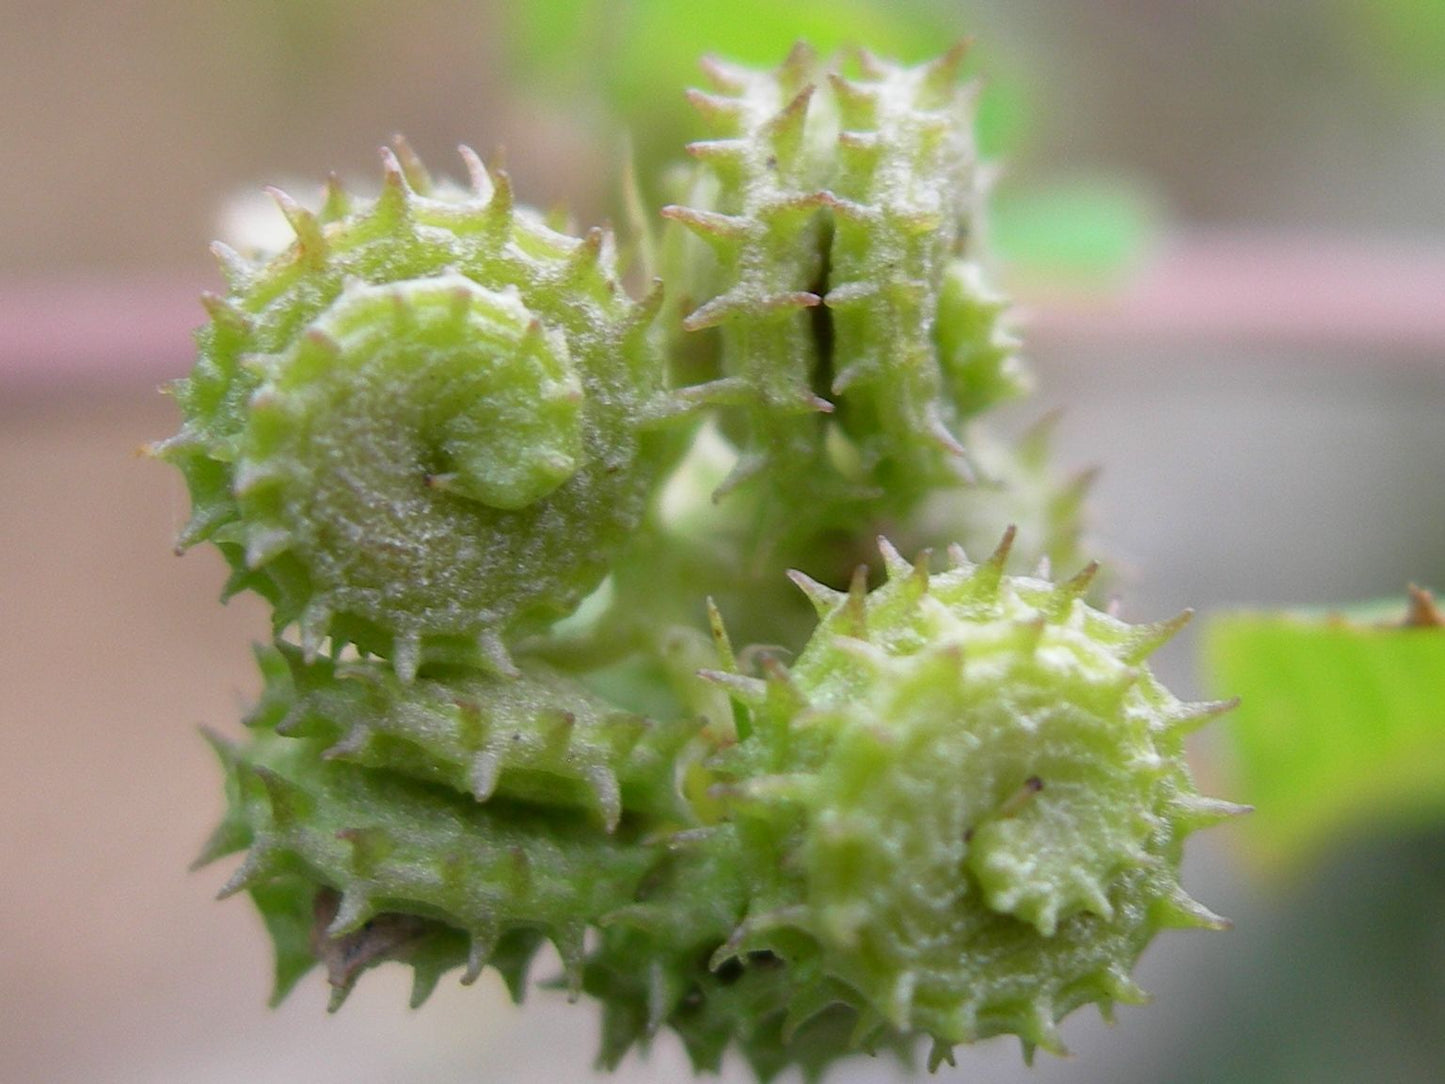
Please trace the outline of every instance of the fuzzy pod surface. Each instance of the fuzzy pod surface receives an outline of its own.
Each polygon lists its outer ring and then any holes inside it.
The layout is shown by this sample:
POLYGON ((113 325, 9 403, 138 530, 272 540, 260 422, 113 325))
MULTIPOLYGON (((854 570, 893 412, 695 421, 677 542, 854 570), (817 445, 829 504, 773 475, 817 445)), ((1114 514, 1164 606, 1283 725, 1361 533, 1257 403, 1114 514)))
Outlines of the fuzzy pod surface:
MULTIPOLYGON (((225 891, 251 890, 278 942, 278 972, 308 913, 317 947, 343 997, 364 963, 406 958, 424 991, 450 966, 519 973, 521 947, 549 939, 562 951, 569 986, 602 1002, 605 1065, 669 1028, 680 1036, 698 1069, 713 1069, 735 1047, 764 1080, 795 1064, 811 1079, 854 1048, 910 1050, 920 1037, 932 1042, 931 1065, 952 1059, 952 1047, 1003 1033, 1020 1037, 1026 1050, 1062 1051, 1056 1023, 1079 1007, 1141 1001, 1130 971, 1160 929, 1223 925, 1179 884, 1184 838, 1240 809, 1198 794, 1184 760, 1183 735, 1230 705, 1180 702, 1152 677, 1146 660, 1183 622, 1131 625, 1084 602, 1093 567, 1064 582, 1005 574, 1009 536, 987 561, 972 564, 958 550, 941 573, 882 544, 887 581, 869 593, 860 574, 846 593, 794 576, 819 613, 819 626, 791 668, 760 654, 761 677, 743 672, 719 624, 720 668, 704 675, 735 698, 740 714, 734 738, 705 733, 710 756, 659 780, 656 764, 689 748, 663 728, 642 764, 643 789, 626 789, 634 752, 616 747, 605 716, 575 736, 576 750, 527 744, 493 764, 487 727, 459 731, 462 683, 423 675, 407 686, 382 666, 357 674, 283 648, 261 656, 270 676, 249 747, 223 748, 233 803, 206 856, 250 849, 225 891), (622 818, 610 822, 597 765, 622 782, 622 818), (384 937, 353 941, 380 918, 384 937), (475 785, 480 761, 491 789, 475 785)), ((527 713, 587 704, 587 696, 539 670, 510 681, 516 709, 504 734, 559 733, 527 713)))
POLYGON ((863 1038, 921 1033, 933 1040, 935 1065, 955 1045, 1002 1033, 1018 1035, 1026 1048, 1062 1049, 1055 1023, 1080 1005, 1138 1001, 1141 995, 1128 974, 1158 930, 1174 926, 1220 927, 1223 921, 1187 896, 1177 880, 1182 843, 1188 833, 1241 811, 1196 792, 1184 758, 1183 736, 1230 705, 1181 703, 1152 677, 1145 661, 1183 622, 1131 626, 1083 602, 1094 567, 1063 583, 1004 575, 1011 534, 988 561, 974 565, 956 550, 949 570, 931 576, 925 558, 912 565, 883 543, 888 583, 866 594, 860 577, 846 594, 796 576, 820 612, 820 627, 791 669, 773 662, 762 679, 723 670, 713 675, 748 711, 750 735, 720 757, 740 831, 767 842, 787 873, 765 886, 722 955, 775 952, 809 978, 798 995, 804 1002, 853 1006, 863 1038))
POLYGON ((690 719, 661 722, 616 708, 575 681, 533 660, 523 660, 516 677, 460 670, 403 681, 379 660, 307 659, 297 647, 282 643, 257 652, 265 681, 261 701, 249 722, 289 737, 314 738, 328 743, 324 756, 443 784, 485 803, 493 795, 565 808, 591 810, 609 832, 616 829, 624 810, 686 824, 692 815, 680 792, 680 778, 692 757, 700 724, 690 719))
POLYGON ((825 62, 801 46, 775 71, 761 72, 712 62, 706 69, 714 90, 692 93, 692 101, 717 135, 688 148, 700 162, 698 179, 681 203, 664 209, 716 256, 713 273, 688 283, 700 302, 682 321, 687 332, 720 327, 720 378, 685 390, 684 396, 733 409, 744 421, 743 453, 720 493, 761 474, 787 501, 818 492, 854 508, 866 499, 904 509, 931 487, 958 483, 975 475, 962 428, 970 417, 1027 389, 1028 379, 1003 320, 1006 305, 987 285, 971 244, 980 202, 970 86, 960 80, 963 48, 918 67, 895 65, 862 52, 855 77, 843 76, 843 57, 825 62))
POLYGON ((1227 705, 1181 703, 1150 674, 1147 658, 1181 623, 1134 626, 1087 604, 1094 566, 1068 581, 1008 574, 1013 531, 983 563, 952 550, 947 570, 880 544, 885 581, 869 592, 864 568, 845 592, 793 573, 817 623, 783 584, 783 560, 838 584, 881 529, 912 547, 996 535, 1002 521, 1023 523, 1032 549, 1074 564, 1082 483, 1055 485, 1040 436, 1009 450, 964 429, 974 416, 1026 386, 1005 312, 969 249, 978 186, 958 52, 916 69, 864 57, 854 77, 800 48, 772 72, 711 64, 715 93, 692 96, 718 137, 698 144, 690 199, 665 211, 711 254, 666 271, 687 302, 672 343, 716 328, 715 373, 687 387, 669 387, 654 294, 637 303, 620 287, 610 238, 560 234, 513 202, 509 181, 468 156, 470 189, 435 185, 404 145, 388 153, 381 195, 357 200, 334 184, 318 213, 277 195, 297 237, 284 251, 254 260, 222 249, 230 294, 212 299, 195 372, 176 386, 183 430, 156 450, 185 473, 194 507, 180 544, 213 541, 233 566, 229 590, 254 590, 273 603, 277 642, 257 652, 265 686, 244 743, 215 742, 227 776, 228 810, 202 858, 247 852, 222 892, 251 894, 276 945, 278 997, 320 963, 340 1003, 363 971, 393 959, 413 966, 419 1004, 447 971, 497 969, 520 999, 533 953, 546 941, 558 948, 568 992, 600 1001, 605 1067, 671 1030, 702 1072, 736 1050, 763 1080, 796 1066, 810 1081, 855 1049, 894 1051, 907 1061, 924 1040, 934 1068, 958 1045, 1004 1033, 1057 1052, 1059 1021, 1082 1005, 1138 1001, 1132 966, 1161 928, 1220 925, 1178 882, 1185 837, 1238 809, 1198 794, 1184 760, 1183 735, 1227 705), (661 419, 706 411, 683 441, 651 439, 661 419), (731 609, 755 639, 734 653, 721 617, 731 609))
POLYGON ((297 237, 284 251, 255 261, 218 246, 231 291, 207 301, 212 320, 198 335, 200 356, 193 373, 173 388, 185 418, 180 432, 154 449, 185 474, 194 507, 178 546, 212 540, 234 568, 228 591, 255 590, 273 603, 278 631, 295 622, 309 655, 329 636, 389 657, 402 677, 413 676, 424 657, 480 656, 509 671, 504 639, 515 629, 555 621, 601 581, 610 557, 636 525, 656 469, 641 431, 662 393, 663 365, 648 330, 655 305, 632 302, 617 280, 611 241, 600 229, 580 239, 554 231, 514 202, 509 179, 466 152, 471 188, 436 187, 414 156, 385 152, 385 183, 375 199, 356 199, 334 183, 319 213, 275 193, 297 237))

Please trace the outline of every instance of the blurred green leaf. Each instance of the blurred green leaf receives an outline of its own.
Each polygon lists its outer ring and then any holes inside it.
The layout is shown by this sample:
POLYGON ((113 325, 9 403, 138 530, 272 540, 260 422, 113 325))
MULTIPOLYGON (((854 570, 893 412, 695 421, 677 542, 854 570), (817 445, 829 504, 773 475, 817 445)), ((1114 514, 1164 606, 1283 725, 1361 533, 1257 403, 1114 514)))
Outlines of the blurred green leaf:
POLYGON ((936 5, 911 2, 880 3, 876 0, 796 0, 786 6, 764 0, 734 0, 728 3, 679 4, 672 0, 537 0, 510 8, 508 14, 518 54, 523 63, 553 68, 600 64, 617 72, 619 85, 648 102, 660 87, 677 86, 679 73, 691 77, 698 57, 710 53, 753 65, 777 64, 795 41, 806 40, 823 53, 855 43, 903 60, 923 60, 948 44, 949 26, 936 5))
MULTIPOLYGON (((935 56, 954 41, 966 36, 967 28, 953 10, 929 0, 797 0, 785 6, 766 0, 733 0, 729 3, 680 4, 672 0, 538 0, 508 7, 509 55, 519 77, 560 98, 591 93, 632 135, 644 173, 678 154, 681 141, 697 135, 680 89, 699 82, 698 58, 708 54, 761 67, 779 64, 795 41, 805 41, 824 54, 849 46, 862 46, 893 59, 917 62, 935 56)), ((1020 84, 990 66, 990 77, 980 101, 978 124, 980 150, 990 158, 1016 145, 1028 119, 1027 97, 1020 84)))
POLYGON ((1237 780, 1227 789, 1231 796, 1256 806, 1245 832, 1261 858, 1273 865, 1298 868, 1340 840, 1383 828, 1398 829, 1445 823, 1445 629, 1378 624, 1379 607, 1348 616, 1317 617, 1241 613, 1214 618, 1206 629, 1205 656, 1215 687, 1222 693, 1241 696, 1241 705, 1229 718, 1237 780))
POLYGON ((1377 77, 1436 91, 1445 90, 1445 0, 1372 0, 1368 3, 1338 0, 1355 51, 1368 63, 1377 77))
POLYGON ((1157 233, 1160 216, 1156 202, 1141 187, 1125 178, 1090 177, 1060 180, 1031 190, 1001 192, 990 205, 989 238, 992 249, 1029 279, 1068 284, 1110 282, 1136 267, 1157 233))

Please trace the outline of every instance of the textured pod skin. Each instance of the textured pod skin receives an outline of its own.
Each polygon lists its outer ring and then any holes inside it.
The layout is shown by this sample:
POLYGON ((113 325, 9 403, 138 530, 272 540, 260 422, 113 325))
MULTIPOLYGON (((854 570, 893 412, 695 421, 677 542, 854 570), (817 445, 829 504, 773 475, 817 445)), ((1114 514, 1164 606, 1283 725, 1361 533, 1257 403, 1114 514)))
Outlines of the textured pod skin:
POLYGON ((250 724, 275 728, 279 734, 329 741, 325 756, 440 783, 484 801, 496 796, 593 811, 609 832, 615 829, 625 811, 686 824, 692 815, 679 790, 699 726, 687 718, 664 724, 614 707, 578 683, 534 661, 524 660, 517 678, 463 671, 403 682, 376 660, 334 661, 325 657, 308 662, 297 648, 282 643, 257 653, 267 684, 250 724))
MULTIPOLYGON (((940 398, 955 411, 955 425, 982 413, 997 404, 1017 398, 1032 389, 1032 378, 1017 354, 1021 344, 1007 325, 1009 301, 988 284, 977 261, 954 257, 947 262, 941 279, 934 325, 938 361, 943 385, 940 398)), ((982 467, 985 477, 990 476, 986 466, 982 467)))
POLYGON ((721 325, 721 379, 685 390, 684 397, 735 408, 746 419, 744 453, 720 493, 762 473, 786 503, 807 496, 834 502, 839 521, 910 507, 931 488, 970 479, 977 473, 964 444, 962 423, 989 406, 1027 391, 1028 380, 1001 319, 1005 308, 967 252, 978 198, 970 89, 959 82, 962 48, 917 69, 893 65, 863 53, 854 79, 799 48, 777 71, 761 73, 710 65, 716 93, 693 93, 694 103, 720 137, 691 146, 704 171, 684 204, 664 210, 717 254, 717 274, 691 286, 707 297, 682 323, 687 332, 721 325))
POLYGON ((814 394, 811 378, 820 362, 810 309, 821 303, 816 290, 824 269, 824 225, 820 211, 828 163, 812 101, 821 70, 817 55, 801 45, 776 69, 766 73, 710 61, 705 67, 717 93, 692 92, 691 100, 718 137, 688 145, 704 172, 693 195, 702 206, 671 205, 662 211, 703 241, 717 257, 717 273, 701 287, 712 294, 682 319, 686 333, 720 328, 722 379, 687 391, 688 401, 743 405, 750 425, 744 455, 722 489, 728 490, 763 470, 798 472, 816 457, 816 412, 831 408, 814 394))
POLYGON ((353 765, 323 760, 315 742, 261 737, 245 749, 224 752, 234 783, 233 807, 221 834, 228 842, 249 836, 248 857, 222 890, 223 894, 295 880, 327 886, 340 896, 337 911, 324 931, 330 937, 352 933, 382 914, 413 915, 442 922, 468 936, 469 972, 479 972, 505 935, 526 929, 555 943, 574 986, 580 983, 584 933, 590 916, 605 915, 631 901, 656 852, 622 836, 595 831, 580 814, 491 803, 417 783, 396 774, 371 772, 353 765))
POLYGON ((200 334, 196 370, 173 389, 186 417, 181 432, 155 449, 186 474, 194 511, 178 545, 215 541, 235 570, 228 591, 254 589, 273 603, 278 631, 295 621, 309 653, 329 635, 385 655, 409 678, 425 658, 481 654, 508 670, 503 639, 510 629, 552 620, 571 609, 605 574, 608 558, 637 524, 657 466, 643 446, 642 422, 658 409, 663 363, 648 334, 652 308, 632 302, 617 282, 609 240, 598 230, 581 240, 555 232, 514 206, 509 181, 470 158, 472 189, 439 193, 412 158, 409 171, 388 151, 385 185, 375 201, 354 201, 336 186, 318 215, 276 194, 298 237, 287 250, 259 263, 218 248, 232 289, 227 297, 209 299, 212 321, 200 334))
POLYGON ((861 56, 851 78, 802 47, 772 72, 708 65, 715 92, 692 95, 718 137, 690 148, 698 163, 662 263, 677 306, 633 302, 619 286, 608 236, 566 237, 514 206, 509 183, 470 157, 471 190, 439 188, 400 143, 378 198, 357 202, 334 184, 317 214, 277 194, 297 240, 258 261, 220 250, 231 292, 212 300, 195 372, 176 386, 184 428, 156 450, 184 471, 195 507, 180 544, 213 541, 232 563, 231 591, 252 589, 273 603, 277 642, 257 651, 265 686, 242 746, 214 739, 227 776, 228 810, 201 859, 247 852, 223 891, 252 896, 276 945, 276 998, 319 963, 339 1005, 363 971, 392 959, 413 966, 418 1005, 447 971, 497 969, 520 1000, 535 949, 554 943, 569 991, 601 1002, 604 1066, 671 1030, 702 1072, 736 1049, 764 1081, 796 1066, 810 1082, 853 1050, 892 1051, 909 1063, 925 1037, 934 1069, 960 1044, 1004 1033, 1057 1052, 1057 1022, 1081 1005, 1139 1001, 1130 970, 1160 928, 1221 925, 1179 886, 1184 838, 1239 809, 1198 795, 1184 762, 1183 734, 1228 705, 1180 703, 1151 676, 1145 661, 1183 622, 1134 627, 1088 605, 1096 566, 1056 584, 1048 568, 1077 566, 1084 477, 1058 484, 1048 470, 1046 425, 1009 448, 978 431, 971 419, 1027 387, 1006 314, 971 253, 977 182, 959 51, 916 69, 861 56), (954 546, 945 572, 879 543, 886 581, 867 591, 874 538, 884 532, 913 552, 954 542, 991 547, 1006 522, 1021 526, 978 565, 954 546), (706 423, 654 430, 680 413, 706 423), (735 651, 721 615, 746 638, 735 651))
POLYGON ((1180 703, 1150 676, 1142 660, 1183 622, 1134 627, 1092 609, 1082 601, 1094 568, 1063 584, 1004 575, 1008 538, 990 560, 929 577, 926 564, 910 565, 885 544, 889 582, 871 594, 835 592, 798 577, 821 613, 821 626, 790 672, 775 663, 764 681, 726 673, 715 676, 749 706, 752 736, 727 752, 723 774, 734 779, 738 819, 775 846, 794 875, 770 886, 729 943, 733 951, 771 951, 812 972, 812 981, 843 984, 865 1033, 920 1032, 932 1037, 941 1058, 952 1045, 1004 1032, 1019 1035, 1026 1048, 1060 1049, 1054 1022, 1082 1004, 1138 1000, 1127 973, 1159 928, 1178 925, 1218 926, 1221 921, 1184 895, 1177 878, 1180 844, 1189 832, 1238 810, 1197 794, 1183 760, 1182 736, 1224 706, 1180 703))
POLYGON ((945 277, 952 257, 963 250, 975 200, 970 110, 956 76, 962 48, 916 70, 865 57, 863 77, 852 81, 833 74, 831 81, 840 112, 837 168, 830 197, 834 225, 826 303, 834 319, 832 392, 840 399, 839 423, 858 448, 864 470, 886 487, 917 486, 939 478, 947 458, 964 456, 955 434, 964 401, 945 396, 936 334, 954 336, 965 330, 960 311, 946 327, 938 322, 943 285, 956 285, 959 276, 945 277))
POLYGON ((1144 661, 1183 621, 1133 627, 1084 603, 1094 567, 1063 583, 1005 574, 1009 539, 978 566, 955 553, 953 567, 935 575, 882 544, 887 582, 868 594, 861 574, 847 593, 795 576, 821 620, 791 670, 762 654, 762 678, 742 673, 719 625, 720 669, 705 674, 740 705, 734 740, 712 733, 712 759, 688 770, 680 798, 649 772, 695 730, 662 728, 644 760, 640 791, 625 785, 638 760, 618 751, 607 717, 576 727, 570 749, 532 744, 559 703, 579 711, 589 696, 533 664, 520 679, 428 673, 407 685, 377 663, 307 663, 293 647, 262 653, 269 689, 251 720, 257 736, 246 750, 224 748, 233 804, 204 857, 251 848, 224 891, 251 890, 278 944, 278 990, 306 963, 294 947, 307 928, 341 998, 362 968, 392 957, 413 963, 420 998, 446 969, 466 963, 471 977, 491 960, 515 985, 542 937, 558 944, 571 986, 603 1001, 603 1064, 612 1065, 665 1027, 678 1033, 699 1069, 715 1068, 734 1045, 764 1080, 795 1064, 812 1080, 854 1048, 909 1050, 920 1035, 932 1040, 931 1065, 951 1058, 952 1046, 1003 1033, 1057 1053, 1057 1021, 1082 1005, 1141 1001, 1129 971, 1160 928, 1223 924, 1182 890, 1177 874, 1184 837, 1240 810, 1197 794, 1183 759, 1183 735, 1229 705, 1180 703, 1152 678, 1144 661), (498 758, 479 789, 476 764, 498 749, 495 732, 457 703, 503 681, 508 687, 491 701, 523 746, 498 758), (622 816, 611 822, 597 764, 622 782, 622 816), (601 931, 594 952, 582 949, 588 927, 601 931), (684 798, 696 828, 674 818, 684 798))

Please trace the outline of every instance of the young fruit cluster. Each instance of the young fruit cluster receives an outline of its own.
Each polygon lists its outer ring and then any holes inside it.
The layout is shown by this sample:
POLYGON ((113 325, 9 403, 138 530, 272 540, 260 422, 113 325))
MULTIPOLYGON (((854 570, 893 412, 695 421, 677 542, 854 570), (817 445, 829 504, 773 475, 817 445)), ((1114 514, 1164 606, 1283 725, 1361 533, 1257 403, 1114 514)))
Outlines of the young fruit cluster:
POLYGON ((1033 1049, 1061 1050, 1055 1023, 1080 1005, 1138 1001, 1130 968, 1160 927, 1220 925, 1178 883, 1183 838, 1237 809, 1197 794, 1184 762, 1183 735, 1224 705, 1180 703, 1151 676, 1145 660, 1182 622, 1132 626, 1088 604, 1095 565, 1062 584, 1010 571, 1020 560, 1074 555, 1080 487, 1053 485, 1041 436, 1010 449, 971 420, 1024 388, 1023 372, 972 246, 976 171, 960 52, 916 69, 862 57, 853 76, 799 48, 774 72, 710 66, 717 92, 693 96, 718 136, 690 147, 699 164, 665 215, 680 225, 648 256, 664 280, 640 303, 623 289, 610 236, 562 234, 513 201, 509 181, 466 153, 471 187, 436 185, 404 145, 386 153, 382 193, 360 200, 333 184, 317 213, 277 196, 297 236, 285 250, 252 260, 221 249, 231 292, 212 300, 195 372, 175 387, 185 424, 156 450, 183 470, 195 510, 179 544, 215 543, 233 568, 228 591, 254 590, 274 605, 275 642, 257 650, 264 686, 243 743, 212 737, 227 774, 228 810, 201 859, 247 852, 222 894, 250 893, 277 946, 277 998, 320 963, 340 1004, 363 970, 392 959, 413 967, 417 1005, 452 968, 471 981, 493 966, 520 999, 535 950, 555 945, 569 992, 601 1001, 606 1066, 670 1028, 703 1070, 736 1048, 764 1080, 794 1065, 811 1078, 854 1048, 911 1051, 926 1036, 935 1068, 957 1045, 1008 1032, 1033 1049), (981 564, 951 542, 1004 537, 981 564), (1014 553, 1015 520, 1032 536, 1032 554, 1014 553), (910 564, 879 532, 924 551, 910 564), (868 588, 873 546, 884 578, 868 588))

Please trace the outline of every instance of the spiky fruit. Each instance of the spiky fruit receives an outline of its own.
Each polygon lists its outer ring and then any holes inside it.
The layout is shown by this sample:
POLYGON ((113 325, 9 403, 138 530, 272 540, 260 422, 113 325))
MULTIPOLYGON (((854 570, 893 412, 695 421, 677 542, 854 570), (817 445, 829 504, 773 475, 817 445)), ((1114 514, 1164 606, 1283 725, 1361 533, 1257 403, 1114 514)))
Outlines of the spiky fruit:
POLYGON ((244 749, 218 746, 232 780, 232 809, 202 856, 207 860, 248 845, 247 859, 222 889, 223 893, 301 885, 336 893, 339 902, 323 933, 329 940, 353 933, 380 915, 413 916, 444 924, 467 937, 469 974, 474 976, 488 963, 502 938, 519 931, 538 931, 557 946, 574 989, 580 985, 584 933, 590 922, 631 902, 657 854, 630 835, 600 832, 581 813, 495 802, 480 804, 470 795, 324 758, 317 742, 261 734, 244 749))
POLYGON ((1240 810, 1198 794, 1183 760, 1183 735, 1229 704, 1182 704, 1151 676, 1146 659, 1183 621, 1132 626, 1083 602, 1094 567, 1063 583, 1005 574, 1011 537, 977 566, 955 551, 951 569, 935 574, 881 544, 888 580, 869 594, 862 569, 847 593, 795 576, 821 621, 791 670, 762 653, 763 678, 742 674, 719 623, 720 669, 704 675, 739 703, 734 739, 687 724, 638 727, 571 681, 532 662, 514 679, 433 666, 408 685, 375 661, 309 661, 286 645, 260 653, 268 681, 246 748, 218 745, 230 776, 231 809, 203 857, 250 849, 223 892, 251 891, 277 943, 279 993, 319 959, 342 999, 365 967, 396 958, 414 966, 418 999, 450 968, 497 966, 519 992, 530 953, 546 938, 562 951, 569 986, 603 1002, 603 1063, 610 1066, 665 1027, 678 1033, 698 1069, 715 1069, 734 1046, 764 1079, 797 1065, 810 1080, 858 1046, 908 1054, 919 1035, 932 1039, 935 1066, 957 1045, 1004 1033, 1058 1052, 1057 1021, 1081 1005, 1140 1001, 1130 970, 1160 928, 1222 924, 1181 889, 1178 864, 1186 835, 1240 810), (714 742, 710 761, 689 763, 695 737, 714 742))
POLYGON ((695 286, 709 293, 681 322, 688 333, 718 326, 722 341, 722 379, 684 392, 689 401, 743 404, 751 429, 745 454, 723 489, 729 489, 765 468, 796 471, 815 456, 815 414, 832 408, 813 393, 812 376, 819 359, 808 310, 818 305, 825 246, 821 210, 828 160, 816 122, 810 122, 810 106, 821 71, 816 53, 799 45, 778 69, 766 73, 710 61, 705 68, 718 93, 693 92, 692 102, 715 129, 719 138, 693 143, 688 148, 704 169, 692 194, 694 204, 664 207, 663 214, 679 222, 714 251, 718 267, 713 280, 695 286))
POLYGON ((880 1032, 926 1033, 941 1050, 999 1032, 1019 1035, 1026 1047, 1060 1048, 1054 1023, 1082 1003, 1112 1004, 1139 996, 1127 975, 1140 952, 1163 926, 1220 924, 1179 887, 1178 866, 1184 836, 1238 810, 1197 794, 1184 761, 1183 736, 1225 705, 1180 703, 1153 678, 1143 660, 1183 622, 1131 627, 1082 601, 1094 567, 1061 584, 1003 574, 1011 535, 986 563, 974 566, 959 554, 950 570, 930 577, 925 560, 911 565, 884 543, 889 582, 865 597, 861 578, 847 595, 799 578, 823 620, 790 672, 775 663, 767 679, 717 674, 749 710, 752 736, 727 753, 722 771, 733 783, 738 824, 772 839, 793 875, 771 886, 730 941, 731 952, 774 952, 819 980, 843 985, 863 1020, 880 1032))
POLYGON ((174 389, 186 417, 181 432, 155 449, 184 471, 194 509, 179 546, 210 539, 235 569, 229 590, 254 589, 274 603, 277 629, 296 622, 309 655, 329 636, 387 656, 405 678, 426 658, 481 652, 500 670, 510 669, 502 639, 514 629, 563 615, 602 579, 609 558, 636 525, 657 466, 643 446, 642 425, 659 408, 663 364, 648 336, 652 307, 632 302, 617 281, 609 239, 599 230, 579 239, 555 232, 514 204, 506 174, 488 173, 468 151, 471 190, 435 190, 418 162, 385 151, 385 186, 374 200, 353 200, 335 185, 317 215, 276 193, 297 237, 287 250, 255 264, 222 247, 231 293, 208 301, 212 320, 199 336, 200 357, 193 374, 174 389))
POLYGON ((963 425, 1024 385, 1004 311, 970 256, 976 180, 958 52, 916 69, 864 57, 850 80, 802 47, 771 73, 710 65, 718 93, 693 96, 719 137, 691 148, 701 162, 685 203, 666 212, 712 249, 710 263, 675 230, 664 265, 683 299, 669 367, 692 383, 669 389, 650 325, 661 295, 639 305, 620 289, 607 236, 565 237, 514 206, 508 181, 467 155, 472 189, 436 188, 404 145, 389 153, 382 194, 357 202, 335 184, 315 215, 277 194, 297 240, 257 261, 220 250, 231 293, 214 300, 195 372, 176 387, 185 425, 157 450, 184 471, 195 506, 181 545, 212 540, 234 566, 229 590, 253 589, 273 603, 277 643, 258 652, 266 685, 244 746, 214 741, 228 776, 229 809, 201 858, 248 852, 222 892, 252 895, 276 944, 278 997, 319 962, 342 1001, 362 971, 390 959, 412 965, 418 1004, 448 969, 496 967, 519 999, 533 952, 550 939, 562 957, 566 987, 602 1001, 604 1065, 670 1028, 702 1071, 735 1048, 764 1080, 795 1066, 810 1080, 856 1047, 911 1053, 927 1035, 935 1067, 957 1044, 1003 1032, 1057 1050, 1056 1022, 1081 1004, 1137 1000, 1131 965, 1161 926, 1218 924, 1179 885, 1179 856, 1187 833, 1235 810, 1197 794, 1183 761, 1182 734, 1221 706, 1181 704, 1151 677, 1144 660, 1179 624, 1133 627, 1086 605, 1092 567, 1064 584, 1007 574, 1011 530, 991 559, 935 574, 882 545, 888 581, 869 594, 865 567, 843 593, 795 572, 807 601, 778 598, 784 566, 836 583, 880 530, 920 547, 1024 522, 1036 551, 1072 560, 1081 488, 1048 485, 1041 437, 1000 452, 963 425), (707 424, 654 433, 662 418, 706 410, 707 424), (791 671, 763 644, 807 642, 791 671), (755 642, 734 654, 720 612, 755 642))
POLYGON ((957 391, 944 385, 938 338, 971 331, 959 301, 970 282, 967 272, 950 274, 952 260, 964 247, 975 198, 971 115, 956 76, 963 50, 959 47, 932 64, 910 69, 864 55, 862 79, 831 78, 840 113, 837 169, 829 199, 834 225, 826 303, 833 317, 832 392, 838 397, 840 427, 856 445, 865 471, 881 485, 918 487, 939 479, 948 459, 967 455, 955 435, 970 393, 966 367, 952 367, 963 378, 957 391), (939 313, 946 282, 955 309, 939 313))
POLYGON ((688 284, 703 297, 682 323, 685 331, 721 327, 720 379, 684 390, 684 398, 734 408, 746 420, 743 453, 720 493, 760 474, 785 503, 802 494, 847 506, 838 516, 868 515, 867 502, 904 510, 931 488, 973 476, 961 428, 966 419, 1027 386, 1011 337, 999 326, 1004 304, 984 284, 980 267, 966 256, 978 197, 969 90, 958 81, 963 49, 913 69, 861 54, 857 78, 847 78, 802 47, 774 72, 760 72, 714 64, 707 68, 717 93, 694 93, 692 100, 720 137, 691 145, 702 169, 685 203, 664 209, 716 255, 716 271, 688 284))

